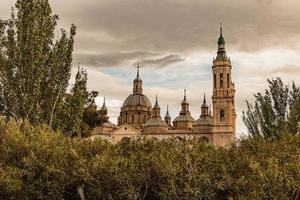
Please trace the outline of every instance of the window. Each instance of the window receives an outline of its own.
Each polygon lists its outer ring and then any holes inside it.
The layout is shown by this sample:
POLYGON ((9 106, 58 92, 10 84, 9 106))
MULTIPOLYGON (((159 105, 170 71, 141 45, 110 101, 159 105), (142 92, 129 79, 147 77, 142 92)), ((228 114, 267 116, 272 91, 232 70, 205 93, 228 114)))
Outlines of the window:
POLYGON ((209 139, 206 137, 204 136, 199 139, 199 143, 209 143, 209 139))
POLYGON ((216 81, 216 74, 214 74, 214 87, 215 89, 217 84, 216 81))
POLYGON ((132 117, 131 122, 134 123, 134 115, 132 115, 132 117))
POLYGON ((227 86, 229 89, 230 85, 230 76, 231 75, 227 74, 227 86))
POLYGON ((220 122, 224 122, 225 120, 225 112, 226 111, 222 110, 220 112, 220 122))
POLYGON ((223 73, 221 73, 220 76, 220 87, 223 88, 224 84, 224 80, 223 73))
POLYGON ((144 117, 143 121, 145 124, 147 119, 145 114, 144 117))

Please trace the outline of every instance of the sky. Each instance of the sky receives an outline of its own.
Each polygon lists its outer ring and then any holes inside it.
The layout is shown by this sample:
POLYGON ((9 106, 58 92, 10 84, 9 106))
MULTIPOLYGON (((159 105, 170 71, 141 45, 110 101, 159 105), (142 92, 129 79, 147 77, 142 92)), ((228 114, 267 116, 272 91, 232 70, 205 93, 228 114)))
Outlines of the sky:
MULTIPOLYGON (((300 66, 300 0, 164 0, 49 0, 54 13, 59 15, 58 28, 69 30, 71 24, 75 24, 77 28, 73 65, 73 80, 78 64, 87 69, 89 90, 95 90, 100 92, 97 102, 100 107, 105 96, 109 112, 110 120, 116 123, 122 105, 127 96, 132 93, 132 82, 136 75, 136 66, 139 62, 141 66, 141 76, 144 82, 144 92, 154 104, 156 93, 158 95, 163 117, 169 104, 170 112, 173 120, 179 113, 184 89, 187 88, 191 112, 196 120, 199 116, 204 93, 211 99, 212 91, 212 61, 216 54, 220 23, 222 23, 226 42, 227 55, 231 58, 233 78, 236 88, 237 131, 239 136, 245 135, 247 131, 241 119, 242 111, 246 109, 245 99, 254 102, 253 93, 262 92, 267 88, 267 79, 281 77, 286 84, 291 84, 293 80, 299 84, 300 66)), ((9 17, 11 8, 16 0, 0 0, 0 18, 5 19, 9 17)), ((59 37, 58 30, 55 37, 59 37)))

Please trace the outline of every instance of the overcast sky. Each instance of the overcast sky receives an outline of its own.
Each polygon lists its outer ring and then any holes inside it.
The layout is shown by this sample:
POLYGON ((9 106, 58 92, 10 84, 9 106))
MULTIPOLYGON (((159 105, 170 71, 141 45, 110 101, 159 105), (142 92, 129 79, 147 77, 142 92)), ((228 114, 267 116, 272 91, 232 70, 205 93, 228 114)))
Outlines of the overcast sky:
MULTIPOLYGON (((204 92, 211 97, 212 89, 212 60, 216 55, 219 32, 219 23, 223 23, 227 51, 231 59, 233 67, 233 77, 237 91, 236 95, 238 120, 238 132, 241 136, 246 130, 241 119, 241 113, 245 108, 245 99, 253 100, 252 94, 264 90, 267 86, 266 78, 282 77, 285 82, 289 84, 294 80, 299 84, 300 66, 300 4, 299 0, 162 0, 158 1, 154 0, 50 0, 54 12, 60 16, 59 27, 68 29, 73 22, 78 27, 74 57, 74 73, 78 62, 87 69, 89 74, 88 86, 90 90, 99 90, 101 98, 97 99, 99 105, 102 105, 102 97, 106 96, 111 121, 115 123, 118 116, 123 102, 132 91, 132 82, 136 74, 136 63, 141 63, 141 75, 144 81, 144 93, 154 102, 156 93, 159 97, 163 117, 168 103, 173 119, 179 114, 184 87, 188 89, 188 98, 192 114, 195 119, 199 117, 204 92)), ((0 0, 0 18, 4 19, 8 17, 15 0, 0 0)))

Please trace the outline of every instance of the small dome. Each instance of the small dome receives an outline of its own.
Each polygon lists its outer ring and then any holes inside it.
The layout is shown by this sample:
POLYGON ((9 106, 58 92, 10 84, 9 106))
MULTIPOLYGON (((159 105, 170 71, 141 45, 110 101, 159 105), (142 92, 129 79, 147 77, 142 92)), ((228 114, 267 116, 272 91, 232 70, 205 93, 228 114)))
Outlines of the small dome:
POLYGON ((153 118, 149 120, 148 120, 146 124, 145 123, 145 127, 152 126, 159 126, 168 127, 168 125, 160 118, 153 118))
POLYGON ((188 122, 186 121, 191 122, 195 122, 195 119, 189 114, 185 114, 187 115, 179 115, 179 116, 175 118, 173 122, 188 122))
POLYGON ((103 127, 114 128, 117 126, 115 125, 109 121, 107 122, 106 122, 102 125, 103 127))
POLYGON ((213 124, 213 120, 212 117, 208 116, 204 117, 200 117, 196 122, 195 125, 212 125, 213 124))
POLYGON ((133 81, 136 82, 142 82, 142 79, 139 77, 138 77, 133 81))
POLYGON ((141 106, 145 107, 152 108, 152 105, 150 101, 147 96, 146 96, 142 94, 130 94, 132 95, 128 96, 123 105, 123 109, 125 107, 137 106, 141 106))

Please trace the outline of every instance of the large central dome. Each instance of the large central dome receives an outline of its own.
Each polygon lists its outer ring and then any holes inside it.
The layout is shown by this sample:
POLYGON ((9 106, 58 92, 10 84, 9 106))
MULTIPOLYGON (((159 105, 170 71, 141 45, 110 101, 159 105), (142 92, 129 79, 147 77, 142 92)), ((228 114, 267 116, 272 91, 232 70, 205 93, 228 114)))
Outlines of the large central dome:
POLYGON ((150 101, 147 96, 146 96, 143 94, 132 94, 128 96, 123 105, 123 108, 128 107, 135 107, 140 106, 150 108, 152 108, 152 105, 150 101))
POLYGON ((147 96, 143 94, 143 82, 139 74, 139 67, 138 65, 137 72, 137 76, 134 81, 133 84, 133 93, 127 97, 122 106, 120 115, 119 120, 119 125, 128 124, 132 125, 134 128, 138 129, 142 129, 143 125, 150 119, 151 119, 152 113, 152 105, 150 101, 147 96))

